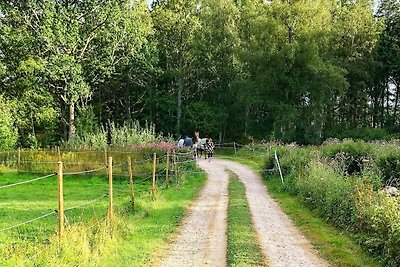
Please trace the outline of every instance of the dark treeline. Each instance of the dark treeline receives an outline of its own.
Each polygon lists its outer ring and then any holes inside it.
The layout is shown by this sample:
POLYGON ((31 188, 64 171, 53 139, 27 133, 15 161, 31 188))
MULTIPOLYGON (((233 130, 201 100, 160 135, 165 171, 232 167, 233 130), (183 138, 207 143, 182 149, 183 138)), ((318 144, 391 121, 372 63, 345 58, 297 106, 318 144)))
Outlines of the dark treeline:
POLYGON ((191 134, 195 129, 201 131, 203 136, 244 141, 252 139, 279 139, 289 142, 318 143, 329 137, 383 138, 400 132, 399 100, 400 72, 400 0, 383 0, 375 10, 373 0, 273 0, 157 0, 149 10, 145 1, 135 0, 56 0, 0 0, 0 148, 13 147, 18 141, 26 146, 53 144, 95 131, 110 124, 120 125, 135 121, 154 124, 158 132, 174 134, 191 134))

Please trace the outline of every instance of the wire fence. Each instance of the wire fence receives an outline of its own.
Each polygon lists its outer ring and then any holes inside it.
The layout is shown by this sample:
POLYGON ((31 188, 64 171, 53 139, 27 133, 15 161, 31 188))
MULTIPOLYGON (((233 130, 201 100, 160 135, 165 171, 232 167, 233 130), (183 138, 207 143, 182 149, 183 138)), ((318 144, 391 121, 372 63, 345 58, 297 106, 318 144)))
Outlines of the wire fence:
MULTIPOLYGON (((40 221, 40 225, 49 228, 54 222, 43 224, 42 219, 53 217, 58 220, 59 227, 58 231, 47 230, 46 235, 56 233, 61 237, 62 230, 60 224, 69 226, 80 220, 88 220, 89 216, 96 217, 96 222, 87 229, 92 228, 106 220, 112 221, 109 216, 111 204, 100 201, 108 199, 113 203, 112 198, 121 198, 120 205, 127 202, 122 202, 122 198, 126 201, 128 197, 133 199, 129 185, 141 185, 136 189, 141 194, 147 191, 155 198, 154 191, 163 190, 174 184, 179 185, 184 177, 204 172, 197 169, 192 152, 186 150, 173 153, 155 154, 139 154, 126 151, 108 151, 104 153, 100 151, 87 152, 89 151, 62 152, 50 151, 51 155, 48 157, 44 154, 47 150, 40 150, 36 154, 41 156, 34 157, 32 152, 25 154, 20 151, 0 151, 0 173, 10 173, 17 175, 12 177, 18 178, 18 174, 28 173, 32 175, 37 173, 44 174, 37 177, 13 183, 0 185, 0 191, 24 185, 33 186, 36 181, 58 181, 58 192, 60 192, 60 173, 63 180, 84 177, 109 177, 108 191, 95 197, 74 205, 64 207, 64 196, 68 199, 69 195, 64 195, 61 190, 62 201, 58 198, 59 206, 61 202, 63 207, 58 207, 51 211, 45 211, 38 216, 24 221, 4 226, 0 222, 0 233, 8 235, 21 227, 30 235, 36 232, 37 224, 32 224, 40 221), (125 181, 132 176, 132 184, 128 182, 117 182, 118 187, 112 188, 113 178, 125 181), (113 153, 117 154, 116 160, 109 166, 107 160, 113 153), (85 161, 74 155, 84 155, 84 153, 93 154, 85 161), (127 159, 133 155, 130 166, 127 159), (62 164, 62 172, 57 168, 62 164), (105 214, 104 210, 105 206, 109 206, 105 214), (73 222, 68 219, 75 218, 73 222)), ((45 251, 46 244, 43 244, 44 249, 31 254, 22 264, 23 265, 34 260, 45 251)), ((1 195, 0 203, 13 193, 7 190, 8 194, 1 195)), ((35 212, 29 208, 26 215, 35 212)), ((55 191, 57 187, 52 183, 46 186, 53 186, 55 191)), ((22 190, 31 190, 35 187, 29 187, 22 190)), ((55 198, 52 202, 58 201, 55 198)))
MULTIPOLYGON (((154 163, 154 168, 156 168, 157 162, 163 166, 160 170, 153 169, 154 174, 145 173, 138 173, 132 174, 132 178, 142 177, 142 179, 134 179, 134 183, 144 183, 153 179, 153 181, 163 181, 157 184, 158 187, 165 185, 165 178, 168 171, 168 165, 165 165, 166 161, 170 160, 171 162, 169 173, 170 176, 177 176, 178 165, 193 163, 194 161, 191 157, 191 152, 179 152, 172 155, 174 156, 168 154, 162 155, 157 158, 155 154, 153 158, 142 160, 137 160, 131 161, 135 164, 143 165, 145 163, 154 163)), ((98 173, 110 169, 115 170, 119 168, 128 166, 127 162, 121 162, 110 167, 106 165, 101 167, 88 170, 69 172, 62 172, 62 175, 67 176, 77 175, 75 176, 98 173)), ((32 183, 38 181, 54 177, 60 178, 60 173, 52 172, 52 173, 42 176, 15 183, 3 185, 0 186, 0 190, 4 189, 32 183)), ((2 232, 32 223, 47 217, 60 213, 60 210, 56 209, 52 211, 26 221, 1 228, 0 232, 2 232)), ((60 162, 52 161, 24 161, 18 158, 18 160, 0 161, 0 164, 8 164, 15 163, 19 165, 27 164, 42 165, 53 165, 60 164, 60 162)), ((71 207, 63 208, 63 212, 65 212, 77 209, 91 205, 111 195, 108 192, 98 197, 71 207)), ((75 165, 94 166, 98 163, 80 163, 66 162, 65 165, 75 165)), ((114 176, 129 177, 129 172, 125 171, 121 171, 114 176)), ((23 170, 17 169, 16 172, 23 173, 23 170)), ((5 153, 10 154, 1 150, 0 154, 5 153)), ((115 192, 123 192, 120 190, 116 189, 115 192)), ((36 173, 33 171, 27 171, 25 172, 36 173)), ((130 152, 123 152, 124 154, 128 154, 130 152)))
POLYGON ((0 186, 0 189, 3 189, 8 188, 25 184, 30 183, 41 180, 48 178, 53 177, 57 174, 54 173, 40 177, 24 181, 11 184, 0 186))

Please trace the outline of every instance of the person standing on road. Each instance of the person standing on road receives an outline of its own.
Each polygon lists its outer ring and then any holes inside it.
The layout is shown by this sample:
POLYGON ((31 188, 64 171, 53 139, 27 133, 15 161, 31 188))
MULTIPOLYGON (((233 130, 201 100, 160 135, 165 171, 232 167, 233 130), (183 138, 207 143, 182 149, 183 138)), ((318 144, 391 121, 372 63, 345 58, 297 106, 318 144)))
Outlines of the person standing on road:
POLYGON ((211 138, 208 138, 206 141, 205 145, 205 149, 207 154, 207 156, 209 160, 210 161, 213 156, 214 144, 211 138))

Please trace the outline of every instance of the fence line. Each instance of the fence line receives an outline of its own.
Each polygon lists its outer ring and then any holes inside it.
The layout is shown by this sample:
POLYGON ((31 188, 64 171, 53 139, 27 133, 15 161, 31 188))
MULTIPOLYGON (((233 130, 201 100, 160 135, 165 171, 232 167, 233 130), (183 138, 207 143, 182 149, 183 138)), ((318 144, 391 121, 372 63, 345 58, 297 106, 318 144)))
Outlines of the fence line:
POLYGON ((100 168, 91 170, 76 172, 68 172, 62 173, 65 175, 75 175, 84 174, 96 172, 102 170, 107 169, 107 167, 102 167, 100 168))
POLYGON ((41 216, 35 218, 18 224, 10 226, 0 229, 0 232, 8 230, 21 226, 34 222, 49 216, 58 212, 55 211, 51 211, 53 212, 50 212, 41 216))
POLYGON ((44 179, 54 176, 55 176, 55 173, 54 173, 44 176, 28 180, 12 184, 1 186, 0 185, 0 189, 2 189, 16 186, 29 183, 33 183, 32 182, 44 179))
MULTIPOLYGON (((90 170, 75 172, 67 172, 63 173, 62 167, 63 161, 55 162, 44 162, 22 161, 19 160, 14 162, 18 164, 23 163, 28 164, 52 164, 60 166, 57 172, 56 172, 32 179, 2 186, 0 186, 0 189, 21 185, 52 177, 58 175, 71 175, 88 174, 107 169, 111 172, 117 168, 128 164, 125 162, 114 165, 110 164, 110 168, 106 166, 90 170)), ((65 212, 84 207, 95 203, 108 196, 111 198, 112 191, 111 191, 96 198, 65 209, 61 208, 26 221, 0 229, 1 232, 13 229, 21 226, 30 224, 34 222, 50 216, 54 214, 62 215, 59 211, 65 211, 65 212)), ((157 188, 163 188, 168 183, 162 179, 167 171, 166 162, 160 160, 166 159, 168 155, 161 155, 157 160, 155 164, 162 164, 161 167, 165 167, 154 173, 154 174, 157 179, 157 188)), ((144 179, 139 180, 135 179, 135 183, 143 183, 150 180, 155 176, 143 173, 144 179)), ((123 193, 128 195, 128 189, 123 189, 115 188, 116 196, 120 197, 123 193)), ((175 163, 180 165, 195 161, 192 159, 188 160, 181 157, 182 160, 175 163)), ((33 259, 43 252, 39 251, 24 261, 24 263, 33 259)), ((103 165, 101 164, 96 164, 88 163, 90 164, 80 163, 76 164, 72 163, 64 163, 68 165, 103 165)), ((182 170, 182 173, 197 173, 197 171, 182 170)), ((151 159, 143 161, 132 161, 135 163, 151 162, 151 159)), ((59 202, 63 196, 63 192, 59 190, 59 202)), ((180 156, 188 156, 192 153, 179 153, 180 156)), ((124 176, 126 173, 119 174, 115 172, 114 176, 124 176)), ((173 169, 173 173, 177 178, 177 169, 173 169)), ((93 227, 101 221, 107 218, 106 216, 91 227, 93 227)), ((62 218, 58 218, 58 221, 64 221, 64 215, 62 218)), ((62 238, 61 230, 59 230, 59 237, 62 238)), ((63 184, 62 178, 59 183, 63 184)), ((135 177, 140 176, 137 173, 135 177)), ((26 171, 30 173, 34 171, 26 171)), ((109 191, 111 187, 109 184, 109 191)), ((110 205, 109 210, 109 215, 110 213, 110 205)))
POLYGON ((92 204, 108 196, 108 193, 106 193, 99 197, 83 203, 69 208, 64 209, 64 211, 68 211, 82 207, 92 204))

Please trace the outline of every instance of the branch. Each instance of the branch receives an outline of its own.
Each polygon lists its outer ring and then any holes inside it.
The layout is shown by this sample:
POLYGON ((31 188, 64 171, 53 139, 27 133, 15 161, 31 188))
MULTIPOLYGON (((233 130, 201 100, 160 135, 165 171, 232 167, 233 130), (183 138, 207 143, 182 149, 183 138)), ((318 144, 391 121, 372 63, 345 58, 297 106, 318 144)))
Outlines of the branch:
POLYGON ((84 47, 81 52, 80 57, 82 58, 87 48, 90 43, 95 37, 97 34, 96 30, 102 26, 106 23, 108 19, 108 15, 107 14, 106 18, 90 31, 92 32, 90 33, 88 39, 87 37, 86 43, 84 47))

